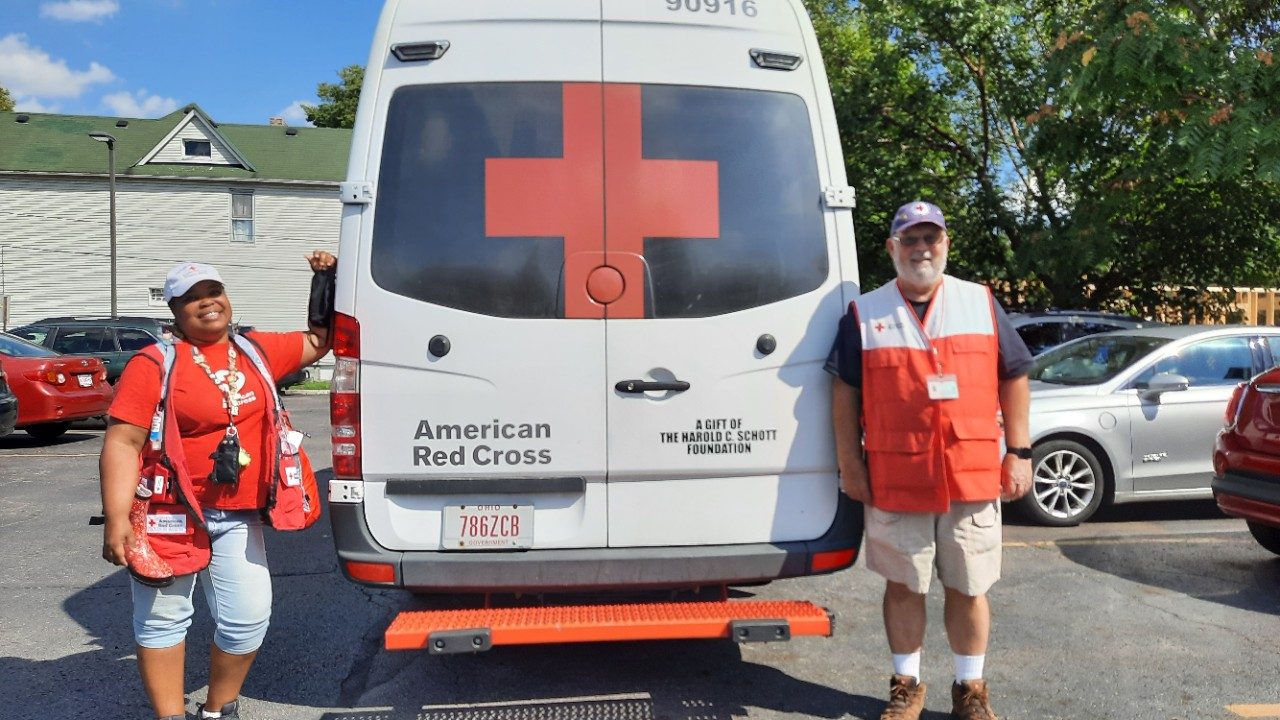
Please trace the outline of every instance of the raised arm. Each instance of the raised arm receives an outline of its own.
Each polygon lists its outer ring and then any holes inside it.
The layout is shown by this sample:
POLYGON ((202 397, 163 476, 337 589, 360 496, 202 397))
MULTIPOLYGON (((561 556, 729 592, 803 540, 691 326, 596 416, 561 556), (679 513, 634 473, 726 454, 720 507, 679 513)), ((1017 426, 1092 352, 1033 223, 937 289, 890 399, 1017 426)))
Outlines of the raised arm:
POLYGON ((333 314, 333 285, 336 272, 337 257, 325 251, 314 251, 305 256, 314 273, 308 310, 308 328, 305 334, 301 365, 305 367, 311 365, 328 353, 331 348, 330 328, 333 314))

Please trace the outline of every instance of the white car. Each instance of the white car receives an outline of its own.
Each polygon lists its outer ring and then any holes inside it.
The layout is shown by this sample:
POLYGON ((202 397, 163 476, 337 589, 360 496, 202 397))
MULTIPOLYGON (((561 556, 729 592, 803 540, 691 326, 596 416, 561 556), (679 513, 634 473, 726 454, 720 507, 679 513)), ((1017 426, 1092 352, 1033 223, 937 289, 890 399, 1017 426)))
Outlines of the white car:
POLYGON ((1066 526, 1086 521, 1105 503, 1211 497, 1212 446, 1233 388, 1258 373, 1280 363, 1280 327, 1167 326, 1109 332, 1077 339, 1038 355, 1030 373, 1032 398, 1030 422, 1033 445, 1033 491, 1019 503, 1031 518, 1045 525, 1066 526))

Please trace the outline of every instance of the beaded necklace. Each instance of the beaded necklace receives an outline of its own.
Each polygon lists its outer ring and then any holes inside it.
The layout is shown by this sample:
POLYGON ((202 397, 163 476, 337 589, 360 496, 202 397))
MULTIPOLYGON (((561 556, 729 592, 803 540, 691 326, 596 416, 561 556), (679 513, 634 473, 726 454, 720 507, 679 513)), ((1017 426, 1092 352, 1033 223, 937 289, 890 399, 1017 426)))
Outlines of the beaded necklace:
POLYGON ((248 466, 251 461, 251 456, 246 450, 239 446, 238 431, 234 423, 234 418, 238 415, 241 397, 238 391, 233 388, 233 383, 237 376, 237 365, 238 353, 233 343, 228 346, 228 369, 225 383, 220 383, 217 379, 216 375, 199 349, 192 343, 191 348, 193 360, 206 374, 222 394, 229 417, 229 421, 225 436, 224 442, 233 441, 237 450, 237 463, 242 468, 248 466))
MULTIPOLYGON (((206 374, 223 395, 226 408, 231 418, 238 416, 240 401, 240 396, 238 392, 232 389, 232 384, 237 375, 237 362, 238 354, 233 344, 228 349, 228 369, 225 383, 218 381, 216 375, 199 349, 192 343, 191 348, 193 360, 206 374)), ((232 427, 235 421, 231 421, 232 427)))

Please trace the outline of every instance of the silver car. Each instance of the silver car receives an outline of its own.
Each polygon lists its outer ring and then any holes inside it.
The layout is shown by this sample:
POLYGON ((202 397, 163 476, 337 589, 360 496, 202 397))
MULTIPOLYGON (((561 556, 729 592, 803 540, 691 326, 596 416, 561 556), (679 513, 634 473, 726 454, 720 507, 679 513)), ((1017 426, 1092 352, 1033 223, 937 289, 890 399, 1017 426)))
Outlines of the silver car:
POLYGON ((1034 451, 1032 492, 1018 503, 1030 518, 1045 525, 1066 526, 1084 522, 1105 503, 1211 497, 1213 439, 1223 423, 1225 407, 1235 386, 1280 362, 1280 328, 1237 326, 1166 326, 1109 332, 1080 338, 1037 355, 1030 374, 1032 395, 1030 425, 1034 451))

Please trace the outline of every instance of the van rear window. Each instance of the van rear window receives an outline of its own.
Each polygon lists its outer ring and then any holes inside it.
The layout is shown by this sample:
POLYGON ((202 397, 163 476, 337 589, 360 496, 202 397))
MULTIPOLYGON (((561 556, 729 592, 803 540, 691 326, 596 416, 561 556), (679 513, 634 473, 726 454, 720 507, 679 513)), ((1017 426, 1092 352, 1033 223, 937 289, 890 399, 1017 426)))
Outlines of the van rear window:
POLYGON ((486 83, 403 87, 392 96, 385 133, 372 247, 372 279, 385 290, 429 303, 492 316, 516 318, 566 318, 565 283, 581 276, 566 270, 566 256, 605 258, 622 270, 625 282, 644 285, 643 318, 703 318, 776 302, 818 288, 829 274, 819 179, 807 110, 800 97, 781 93, 684 86, 536 83, 486 83))

